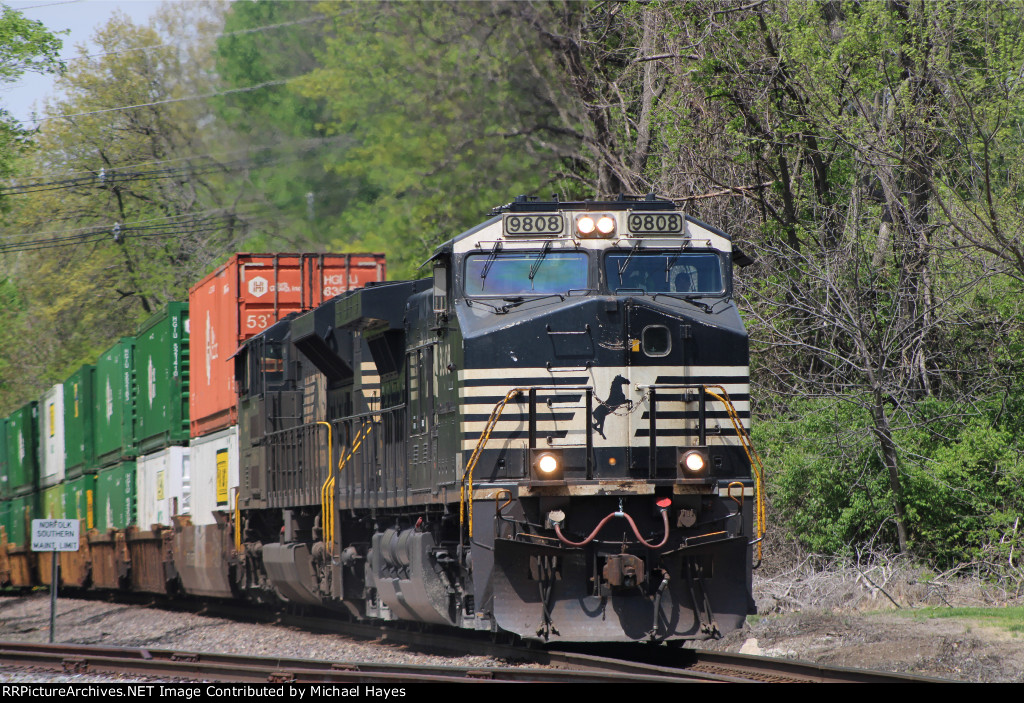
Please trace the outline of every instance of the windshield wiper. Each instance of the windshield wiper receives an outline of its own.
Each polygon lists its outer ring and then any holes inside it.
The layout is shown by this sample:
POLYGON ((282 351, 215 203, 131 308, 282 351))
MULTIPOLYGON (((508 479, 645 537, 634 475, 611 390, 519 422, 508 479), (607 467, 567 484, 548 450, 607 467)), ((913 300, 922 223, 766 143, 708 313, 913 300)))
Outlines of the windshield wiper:
POLYGON ((659 296, 664 296, 683 301, 688 303, 696 307, 707 314, 712 314, 713 307, 701 302, 694 300, 691 298, 671 293, 660 292, 652 295, 652 300, 656 299, 659 296))
POLYGON ((502 242, 495 242, 490 253, 488 258, 485 263, 480 275, 481 279, 485 279, 489 271, 496 259, 498 253, 502 247, 502 242))
POLYGON ((539 300, 552 297, 559 297, 560 301, 564 302, 565 298, 562 294, 556 293, 534 296, 526 298, 519 296, 512 298, 502 298, 507 304, 500 307, 496 308, 496 312, 501 313, 506 313, 512 309, 526 302, 539 300))
POLYGON ((640 247, 641 242, 637 241, 631 249, 626 258, 618 267, 619 283, 622 284, 622 277, 631 260, 640 247))
POLYGON ((529 274, 529 278, 532 288, 532 282, 550 247, 551 242, 547 239, 541 251, 532 265, 529 274))
POLYGON ((673 258, 667 260, 665 270, 665 278, 666 284, 669 280, 669 275, 672 267, 690 243, 684 242, 676 253, 671 257, 673 258))
POLYGON ((501 298, 506 304, 498 306, 482 299, 474 299, 466 298, 465 302, 469 308, 479 304, 489 308, 494 312, 498 314, 503 314, 524 303, 552 297, 558 297, 561 301, 565 301, 565 296, 558 293, 539 295, 527 297, 519 296, 501 298))
POLYGON ((471 308, 475 305, 479 304, 485 306, 489 308, 493 311, 497 313, 503 312, 502 308, 488 302, 484 300, 466 298, 465 301, 466 305, 471 308))

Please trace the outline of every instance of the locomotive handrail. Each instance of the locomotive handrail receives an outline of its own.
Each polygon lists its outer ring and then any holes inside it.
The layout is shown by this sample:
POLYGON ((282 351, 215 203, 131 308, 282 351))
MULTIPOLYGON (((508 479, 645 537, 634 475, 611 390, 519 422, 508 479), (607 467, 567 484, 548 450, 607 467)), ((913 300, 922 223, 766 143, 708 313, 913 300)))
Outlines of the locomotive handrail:
POLYGON ((343 451, 338 463, 337 474, 333 470, 333 460, 329 457, 329 476, 321 491, 324 534, 324 541, 328 546, 329 554, 333 544, 334 534, 334 504, 333 500, 336 475, 341 473, 349 461, 373 429, 372 417, 368 423, 367 418, 362 418, 360 428, 355 437, 347 454, 343 451))
POLYGON ((739 420, 738 415, 724 387, 720 385, 706 385, 702 387, 704 392, 722 402, 726 409, 752 467, 755 480, 755 499, 757 522, 757 538, 758 562, 763 559, 762 542, 766 529, 766 521, 764 504, 763 475, 764 469, 762 460, 754 448, 749 436, 739 420), (708 389, 715 388, 721 391, 722 396, 708 389))
POLYGON ((331 423, 318 420, 317 425, 326 425, 328 433, 328 464, 328 476, 321 489, 321 508, 322 538, 328 550, 328 554, 332 553, 333 539, 333 486, 334 482, 333 463, 333 433, 331 423))
POLYGON ((460 530, 465 522, 467 485, 468 481, 469 506, 468 534, 471 539, 473 534, 472 513, 472 475, 483 449, 507 402, 521 392, 528 389, 513 388, 509 390, 504 398, 495 405, 466 467, 460 489, 460 530))
POLYGON ((766 531, 766 522, 764 502, 764 470, 763 463, 741 421, 728 393, 722 385, 664 384, 638 384, 636 389, 648 389, 651 396, 650 427, 651 444, 653 449, 655 433, 656 411, 656 390, 700 390, 698 428, 700 445, 705 445, 706 439, 705 414, 706 410, 704 396, 709 395, 723 404, 750 463, 755 483, 755 505, 757 537, 752 544, 757 544, 759 561, 763 558, 761 542, 766 531), (717 389, 720 394, 710 390, 717 389))
MULTIPOLYGON (((536 419, 535 415, 536 391, 585 391, 588 395, 588 418, 590 417, 589 406, 589 398, 593 388, 588 386, 549 385, 547 386, 531 386, 511 389, 502 400, 496 404, 467 464, 460 488, 460 527, 467 522, 465 515, 468 508, 468 534, 471 538, 473 534, 472 501, 472 474, 483 450, 508 401, 521 393, 528 393, 529 399, 528 442, 530 448, 534 448, 536 431, 535 427, 536 419), (467 483, 468 485, 468 501, 467 498, 467 483)), ((588 420, 587 425, 587 448, 588 478, 590 473, 590 457, 592 446, 592 428, 588 420)))
POLYGON ((242 538, 240 519, 240 508, 238 500, 238 495, 240 488, 236 486, 234 489, 235 496, 234 519, 234 541, 236 552, 237 553, 241 552, 241 536, 242 538))

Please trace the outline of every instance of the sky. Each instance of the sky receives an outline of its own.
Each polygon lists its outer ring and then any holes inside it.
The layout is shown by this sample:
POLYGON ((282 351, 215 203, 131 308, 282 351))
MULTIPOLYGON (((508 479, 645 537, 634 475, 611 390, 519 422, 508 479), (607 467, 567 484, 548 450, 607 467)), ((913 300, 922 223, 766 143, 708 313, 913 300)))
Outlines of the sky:
MULTIPOLYGON (((22 12, 27 18, 40 21, 51 31, 69 29, 69 34, 62 36, 64 44, 62 58, 67 61, 77 55, 77 46, 83 44, 91 46, 91 38, 97 28, 106 23, 116 9, 128 15, 136 24, 145 24, 161 4, 161 0, 0 0, 4 4, 22 12)), ((18 83, 0 87, 0 102, 16 119, 24 121, 31 117, 33 103, 41 105, 43 97, 56 94, 53 77, 28 74, 18 83)))

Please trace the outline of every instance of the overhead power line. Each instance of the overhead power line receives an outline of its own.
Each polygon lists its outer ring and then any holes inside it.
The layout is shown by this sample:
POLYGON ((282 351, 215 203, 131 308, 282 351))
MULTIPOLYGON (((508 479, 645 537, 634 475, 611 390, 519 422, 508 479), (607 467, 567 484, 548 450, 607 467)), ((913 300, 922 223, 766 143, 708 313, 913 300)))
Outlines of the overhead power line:
POLYGON ((73 235, 4 243, 0 243, 0 254, 34 251, 111 240, 117 242, 130 238, 134 239, 157 238, 179 238, 214 232, 222 229, 224 222, 241 219, 236 214, 224 214, 218 217, 202 219, 192 222, 180 222, 146 226, 135 224, 124 225, 117 223, 92 227, 73 235))
MULTIPOLYGON (((169 229, 186 227, 191 224, 219 220, 239 219, 256 213, 225 212, 222 208, 209 210, 137 220, 130 223, 120 223, 120 233, 165 231, 169 229)), ((72 229, 7 235, 0 235, 0 251, 17 250, 21 247, 54 242, 72 242, 98 234, 110 236, 116 223, 104 224, 72 229)))
MULTIPOLYGON (((215 39, 255 33, 285 27, 316 22, 326 19, 321 15, 316 15, 304 19, 232 31, 215 34, 211 38, 215 39)), ((177 47, 176 43, 171 42, 140 47, 135 47, 123 50, 86 55, 74 60, 100 58, 142 51, 146 51, 164 48, 177 47)))
POLYGON ((252 86, 199 95, 168 99, 146 103, 109 108, 78 113, 49 115, 44 117, 19 121, 23 123, 32 122, 37 124, 49 120, 64 119, 116 112, 153 106, 198 100, 232 94, 250 92, 268 87, 286 84, 300 77, 296 76, 287 79, 268 81, 252 86))
MULTIPOLYGON (((352 141, 352 136, 345 134, 341 134, 330 137, 314 137, 281 142, 258 147, 250 147, 215 153, 186 155, 173 158, 136 162, 118 166, 106 166, 100 167, 115 178, 120 174, 130 177, 144 172, 133 170, 147 167, 186 162, 186 165, 174 170, 184 173, 188 171, 188 164, 208 160, 221 166, 243 163, 254 166, 263 166, 277 164, 284 158, 296 156, 298 152, 309 152, 338 142, 352 141), (256 161, 252 158, 274 150, 287 150, 284 157, 276 157, 263 161, 256 161), (223 161, 217 160, 244 155, 250 158, 223 161)), ((6 186, 0 186, 0 195, 26 192, 30 189, 63 183, 69 181, 94 182, 98 175, 100 169, 83 169, 10 183, 6 186)))
MULTIPOLYGON (((74 117, 98 114, 178 102, 202 99, 235 93, 249 92, 267 87, 284 84, 294 79, 285 79, 278 81, 269 81, 245 88, 241 88, 203 95, 179 98, 81 113, 61 115, 50 115, 42 117, 17 121, 22 124, 39 124, 48 120, 74 117)), ((249 34, 277 29, 285 27, 317 22, 327 19, 322 15, 316 15, 303 19, 219 33, 211 37, 215 39, 249 34)), ((80 58, 90 59, 141 51, 146 51, 177 46, 177 43, 163 43, 111 52, 107 52, 85 56, 80 58)))
POLYGON ((296 140, 255 148, 242 149, 216 154, 196 155, 117 166, 104 166, 97 170, 74 171, 49 177, 13 182, 6 186, 0 186, 0 197, 56 190, 65 190, 90 186, 108 188, 115 184, 149 180, 185 178, 211 173, 230 173, 243 170, 264 168, 299 159, 305 154, 333 143, 352 140, 349 135, 342 134, 331 137, 296 140), (132 170, 147 165, 175 164, 183 162, 181 166, 143 170, 132 170), (222 161, 216 159, 240 154, 245 157, 222 161), (284 153, 259 156, 278 149, 284 153))

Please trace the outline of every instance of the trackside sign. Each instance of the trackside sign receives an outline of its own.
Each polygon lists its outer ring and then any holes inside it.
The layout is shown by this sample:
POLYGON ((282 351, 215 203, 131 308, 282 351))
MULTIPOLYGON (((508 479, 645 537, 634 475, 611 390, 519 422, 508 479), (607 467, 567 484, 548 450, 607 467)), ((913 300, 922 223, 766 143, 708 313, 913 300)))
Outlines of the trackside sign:
POLYGON ((50 552, 79 551, 80 524, 78 520, 54 519, 32 519, 31 549, 35 552, 50 552))

